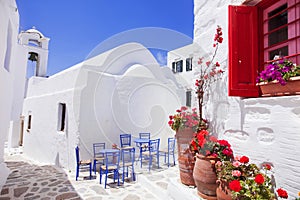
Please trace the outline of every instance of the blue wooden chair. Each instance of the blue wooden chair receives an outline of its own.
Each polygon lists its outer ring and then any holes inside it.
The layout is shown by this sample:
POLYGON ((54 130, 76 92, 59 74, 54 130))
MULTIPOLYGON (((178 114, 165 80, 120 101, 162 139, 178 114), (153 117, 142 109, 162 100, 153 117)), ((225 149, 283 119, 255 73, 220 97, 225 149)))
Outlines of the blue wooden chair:
POLYGON ((170 156, 174 157, 173 158, 173 164, 175 167, 175 147, 176 139, 174 138, 168 138, 168 148, 165 150, 160 150, 159 152, 160 156, 164 156, 164 160, 166 164, 166 158, 168 162, 167 161, 168 168, 170 165, 170 156))
POLYGON ((78 148, 78 145, 75 149, 76 157, 76 182, 78 179, 79 175, 79 171, 84 169, 85 170, 89 169, 90 179, 92 178, 92 160, 80 160, 79 146, 78 148))
POLYGON ((120 134, 120 142, 121 148, 128 147, 132 146, 131 145, 131 134, 122 133, 124 134, 120 134))
POLYGON ((105 189, 107 185, 107 179, 109 174, 113 174, 113 180, 115 184, 115 180, 118 179, 118 186, 120 185, 119 176, 119 169, 120 155, 120 151, 117 151, 113 152, 106 152, 105 155, 105 164, 100 166, 100 185, 102 181, 102 175, 105 174, 105 189))
POLYGON ((93 156, 94 154, 93 161, 93 170, 96 175, 97 168, 97 164, 104 164, 104 162, 105 158, 104 153, 100 153, 100 150, 105 149, 105 144, 104 142, 102 143, 94 143, 93 146, 93 156))
POLYGON ((149 171, 150 171, 152 164, 153 158, 155 158, 157 163, 157 168, 159 168, 159 149, 160 139, 153 139, 155 140, 150 140, 149 145, 148 151, 143 152, 141 158, 141 168, 142 166, 142 160, 143 158, 149 160, 149 171))
POLYGON ((125 148, 121 150, 121 155, 122 161, 121 160, 122 171, 122 181, 124 184, 124 180, 125 176, 128 177, 129 171, 130 168, 131 170, 131 176, 133 181, 137 180, 135 178, 134 164, 135 160, 135 148, 133 147, 129 148, 125 148))

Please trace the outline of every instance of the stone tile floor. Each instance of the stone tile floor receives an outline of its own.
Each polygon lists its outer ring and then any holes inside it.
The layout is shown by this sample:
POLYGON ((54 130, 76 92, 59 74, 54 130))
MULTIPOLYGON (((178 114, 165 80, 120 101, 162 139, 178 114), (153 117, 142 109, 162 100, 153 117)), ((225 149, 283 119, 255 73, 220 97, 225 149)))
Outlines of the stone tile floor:
MULTIPOLYGON (((151 200, 162 199, 184 199, 182 198, 171 197, 169 190, 170 183, 178 182, 180 188, 191 195, 189 199, 199 199, 195 194, 194 188, 189 188, 181 184, 179 178, 179 171, 178 166, 168 167, 162 164, 159 169, 154 168, 149 172, 147 167, 140 168, 138 163, 135 168, 137 181, 132 181, 129 179, 125 180, 125 183, 119 186, 110 179, 108 181, 109 183, 107 189, 104 189, 104 184, 99 185, 99 177, 98 172, 90 181, 87 177, 89 172, 81 172, 78 181, 75 180, 75 171, 66 171, 53 165, 40 165, 24 157, 21 152, 6 152, 4 158, 4 159, 11 171, 11 172, 0 194, 0 200, 32 200, 36 199, 49 200, 53 199, 58 200, 66 199, 75 200, 79 199, 94 200, 136 200, 147 199, 151 200)), ((175 186, 172 193, 182 193, 175 186)))

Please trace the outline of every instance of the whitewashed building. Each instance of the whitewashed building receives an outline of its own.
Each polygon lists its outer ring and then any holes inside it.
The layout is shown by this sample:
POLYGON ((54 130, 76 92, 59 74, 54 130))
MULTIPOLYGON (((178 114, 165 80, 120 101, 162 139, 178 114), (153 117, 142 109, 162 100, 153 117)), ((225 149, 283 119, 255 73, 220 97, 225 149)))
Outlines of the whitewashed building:
POLYGON ((105 142, 108 149, 113 143, 120 145, 119 134, 124 133, 132 133, 133 139, 139 137, 139 132, 151 132, 151 138, 161 138, 161 146, 166 146, 168 137, 174 136, 173 131, 168 128, 168 117, 176 107, 181 106, 182 91, 169 68, 160 66, 148 49, 137 43, 127 43, 91 58, 68 69, 47 78, 33 77, 29 79, 27 95, 23 107, 23 114, 25 118, 23 142, 24 154, 33 159, 43 163, 55 164, 71 170, 75 170, 75 147, 79 144, 81 156, 85 159, 93 158, 93 142, 105 142))
MULTIPOLYGON (((194 0, 194 42, 200 46, 200 55, 204 55, 209 52, 213 52, 212 45, 216 27, 220 25, 223 29, 224 42, 220 45, 216 60, 220 62, 225 71, 223 79, 211 88, 208 102, 205 106, 205 117, 210 120, 212 130, 220 138, 226 139, 232 144, 235 155, 248 155, 251 161, 259 165, 265 162, 273 163, 276 187, 282 187, 287 190, 290 198, 297 197, 300 187, 300 159, 299 155, 300 133, 300 95, 288 96, 260 97, 258 87, 254 84, 257 74, 263 67, 266 61, 273 59, 275 55, 286 56, 300 65, 300 47, 299 43, 300 29, 299 19, 300 17, 300 0, 248 0, 244 1, 240 0, 225 1, 221 0, 212 1, 194 0)), ((194 54, 187 46, 185 53, 181 53, 182 49, 174 50, 168 60, 168 64, 171 69, 174 62, 175 70, 178 62, 193 56, 193 69, 197 64, 198 54, 194 54), (172 55, 181 54, 181 58, 172 55)), ((183 71, 177 71, 177 76, 181 76, 189 80, 192 73, 183 71)), ((194 82, 190 82, 190 85, 186 84, 187 92, 193 86, 194 82)))

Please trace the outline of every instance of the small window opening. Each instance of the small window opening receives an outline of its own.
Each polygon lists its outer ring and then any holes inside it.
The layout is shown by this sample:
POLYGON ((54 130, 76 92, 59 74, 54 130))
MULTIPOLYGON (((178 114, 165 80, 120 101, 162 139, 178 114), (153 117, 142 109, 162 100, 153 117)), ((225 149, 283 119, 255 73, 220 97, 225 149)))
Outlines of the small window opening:
POLYGON ((186 91, 186 105, 187 107, 191 107, 192 94, 190 90, 188 91, 186 91))
POLYGON ((66 113, 66 104, 64 103, 59 103, 58 112, 58 131, 64 131, 65 129, 66 113))
POLYGON ((177 61, 176 64, 176 72, 182 72, 183 70, 183 60, 179 60, 181 61, 177 61))
POLYGON ((192 58, 187 58, 186 61, 186 71, 192 71, 192 58))
POLYGON ((31 127, 32 115, 28 115, 27 129, 28 133, 31 129, 31 127))

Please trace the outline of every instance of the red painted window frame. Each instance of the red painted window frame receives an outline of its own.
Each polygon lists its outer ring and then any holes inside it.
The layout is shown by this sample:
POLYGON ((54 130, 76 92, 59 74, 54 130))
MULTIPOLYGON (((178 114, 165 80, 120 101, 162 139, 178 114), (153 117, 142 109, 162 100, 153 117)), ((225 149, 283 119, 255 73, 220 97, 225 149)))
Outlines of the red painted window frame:
MULTIPOLYGON (((264 64, 268 63, 264 57, 264 34, 263 26, 264 20, 263 11, 267 8, 279 2, 294 2, 296 6, 294 8, 300 10, 300 0, 264 0, 255 6, 229 6, 228 12, 229 14, 228 26, 229 36, 229 50, 228 83, 228 96, 253 97, 258 97, 260 94, 257 86, 255 86, 255 80, 259 72, 263 70, 264 64), (243 12, 249 12, 249 17, 248 22, 250 28, 248 32, 240 28, 237 22, 239 18, 239 10, 247 10, 243 12), (249 77, 250 78, 246 81, 245 77, 241 76, 244 70, 249 77), (243 44, 245 49, 249 51, 240 50, 237 44, 243 44), (244 37, 244 41, 247 40, 251 41, 251 44, 239 39, 244 37), (247 36, 247 34, 243 35, 243 33, 248 33, 250 30, 251 34, 247 36), (246 52, 248 56, 242 55, 246 52), (246 62, 246 66, 242 64, 246 62)), ((296 33, 295 39, 291 43, 289 40, 289 48, 294 48, 294 52, 289 50, 289 54, 288 58, 297 63, 300 64, 300 25, 300 12, 295 11, 295 17, 298 21, 294 25, 296 33)))

